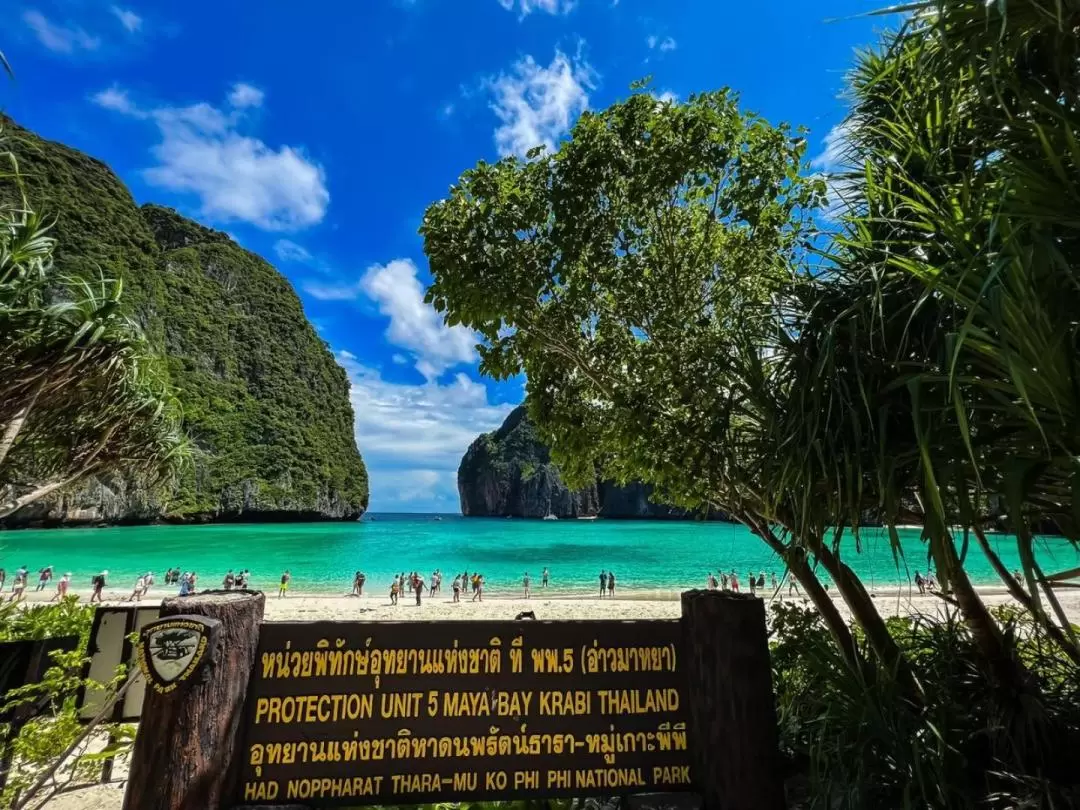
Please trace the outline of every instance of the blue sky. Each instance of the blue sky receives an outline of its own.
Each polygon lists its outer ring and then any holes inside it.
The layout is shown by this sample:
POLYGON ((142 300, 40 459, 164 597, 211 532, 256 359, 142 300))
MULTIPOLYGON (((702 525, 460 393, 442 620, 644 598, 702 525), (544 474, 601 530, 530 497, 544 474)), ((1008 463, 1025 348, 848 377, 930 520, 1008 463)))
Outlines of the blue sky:
POLYGON ((842 81, 855 49, 873 42, 881 22, 861 15, 885 4, 859 1, 738 3, 733 0, 335 0, 304 4, 243 0, 116 3, 90 0, 10 0, 2 47, 18 75, 0 91, 0 105, 20 123, 104 160, 124 179, 138 202, 160 202, 233 235, 241 244, 269 259, 292 281, 311 319, 350 375, 358 444, 371 470, 372 511, 458 511, 455 473, 462 454, 476 434, 493 429, 522 398, 521 382, 495 383, 478 375, 472 334, 460 327, 449 330, 421 299, 429 278, 417 230, 426 204, 442 197, 461 172, 478 161, 558 142, 582 110, 602 108, 627 94, 630 82, 651 74, 656 92, 679 97, 728 85, 741 93, 744 106, 771 119, 809 126, 815 154, 828 156, 827 135, 843 116, 842 81))

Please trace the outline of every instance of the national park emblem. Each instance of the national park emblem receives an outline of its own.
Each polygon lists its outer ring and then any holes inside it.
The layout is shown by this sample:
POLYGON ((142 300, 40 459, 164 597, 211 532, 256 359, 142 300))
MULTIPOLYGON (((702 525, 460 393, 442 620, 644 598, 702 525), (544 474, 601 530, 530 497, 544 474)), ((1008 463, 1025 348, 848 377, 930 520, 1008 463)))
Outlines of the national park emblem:
POLYGON ((139 666, 150 685, 161 694, 172 692, 181 684, 187 681, 212 658, 221 624, 219 620, 191 615, 180 615, 162 619, 149 624, 142 630, 139 647, 139 666))

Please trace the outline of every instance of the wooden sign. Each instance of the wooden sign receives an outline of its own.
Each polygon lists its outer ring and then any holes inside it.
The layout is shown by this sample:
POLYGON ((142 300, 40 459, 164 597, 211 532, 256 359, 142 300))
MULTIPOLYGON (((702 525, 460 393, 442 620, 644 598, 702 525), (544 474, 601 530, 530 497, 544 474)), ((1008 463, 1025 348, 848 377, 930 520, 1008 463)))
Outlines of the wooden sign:
POLYGON ((148 683, 158 692, 164 694, 171 692, 190 679, 211 660, 216 648, 221 622, 217 620, 195 615, 180 615, 162 619, 151 623, 144 627, 140 636, 139 657, 139 666, 148 683))
POLYGON ((262 626, 239 751, 241 774, 239 803, 321 806, 534 798, 692 790, 680 621, 478 622, 334 623, 269 623, 262 626))
MULTIPOLYGON (((100 607, 96 608, 86 651, 87 662, 82 673, 82 679, 105 684, 114 677, 117 667, 122 664, 138 668, 138 655, 136 646, 130 642, 129 635, 140 632, 143 628, 160 617, 160 604, 134 606, 120 606, 100 607)), ((110 719, 115 722, 136 722, 140 719, 146 686, 145 678, 139 675, 128 689, 123 700, 118 703, 110 719)), ((80 722, 88 723, 100 713, 107 693, 101 689, 85 686, 80 689, 77 699, 80 722)))

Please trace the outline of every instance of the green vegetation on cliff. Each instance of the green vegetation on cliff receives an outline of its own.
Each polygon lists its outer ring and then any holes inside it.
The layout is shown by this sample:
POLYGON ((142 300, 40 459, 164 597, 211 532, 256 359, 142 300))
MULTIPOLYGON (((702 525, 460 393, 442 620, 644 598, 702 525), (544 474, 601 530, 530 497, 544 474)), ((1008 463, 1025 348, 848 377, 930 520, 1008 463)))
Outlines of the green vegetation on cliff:
POLYGON ((138 481, 110 481, 70 493, 27 519, 63 522, 75 510, 89 510, 95 518, 120 521, 156 518, 203 520, 224 519, 355 518, 368 506, 368 476, 355 444, 347 376, 303 315, 301 303, 287 281, 267 262, 233 242, 227 235, 205 228, 164 207, 136 205, 127 189, 102 162, 7 123, 30 196, 41 211, 57 219, 53 233, 59 241, 55 262, 62 271, 87 276, 96 273, 123 279, 125 305, 166 360, 170 378, 184 411, 184 426, 194 445, 194 460, 171 491, 160 496, 142 491, 138 481))
POLYGON ((613 518, 688 519, 698 515, 671 506, 651 502, 652 487, 637 482, 622 486, 599 479, 579 489, 570 489, 564 481, 558 465, 552 461, 550 450, 540 437, 523 404, 512 411, 497 430, 480 436, 472 444, 463 458, 458 470, 458 486, 462 513, 467 516, 489 516, 542 517, 552 514, 558 517, 600 516, 613 518))

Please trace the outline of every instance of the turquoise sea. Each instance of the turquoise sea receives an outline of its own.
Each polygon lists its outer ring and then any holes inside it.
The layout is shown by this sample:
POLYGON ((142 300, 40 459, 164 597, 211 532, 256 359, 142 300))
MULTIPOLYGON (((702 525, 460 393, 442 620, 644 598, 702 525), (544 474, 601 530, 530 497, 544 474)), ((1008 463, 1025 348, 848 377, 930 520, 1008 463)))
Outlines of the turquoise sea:
MULTIPOLYGON (((160 526, 0 532, 0 566, 11 572, 25 564, 32 572, 50 564, 59 572, 72 571, 74 587, 86 588, 93 573, 108 568, 110 587, 125 587, 147 569, 159 575, 172 565, 200 573, 200 587, 217 586, 227 569, 251 569, 253 587, 273 588, 284 568, 290 569, 295 589, 337 593, 348 592, 355 569, 365 570, 369 585, 382 592, 396 572, 418 570, 426 576, 439 567, 445 574, 464 570, 483 572, 491 595, 507 591, 518 593, 522 575, 528 570, 537 586, 543 567, 550 568, 553 591, 582 593, 594 589, 600 570, 615 570, 621 591, 672 590, 704 586, 708 571, 737 569, 742 579, 748 571, 783 572, 777 559, 760 540, 740 525, 717 523, 597 520, 540 520, 465 518, 458 515, 375 514, 355 523, 160 526)), ((842 555, 870 586, 908 583, 916 567, 926 571, 926 552, 916 529, 901 532, 905 555, 898 568, 883 533, 869 528, 863 533, 861 553, 845 541, 842 555)), ((1080 566, 1080 554, 1061 538, 1043 538, 1037 555, 1047 573, 1080 566)), ((973 539, 965 562, 975 582, 997 582, 973 539)), ((992 539, 1009 569, 1018 565, 1013 539, 999 534, 992 539)))

